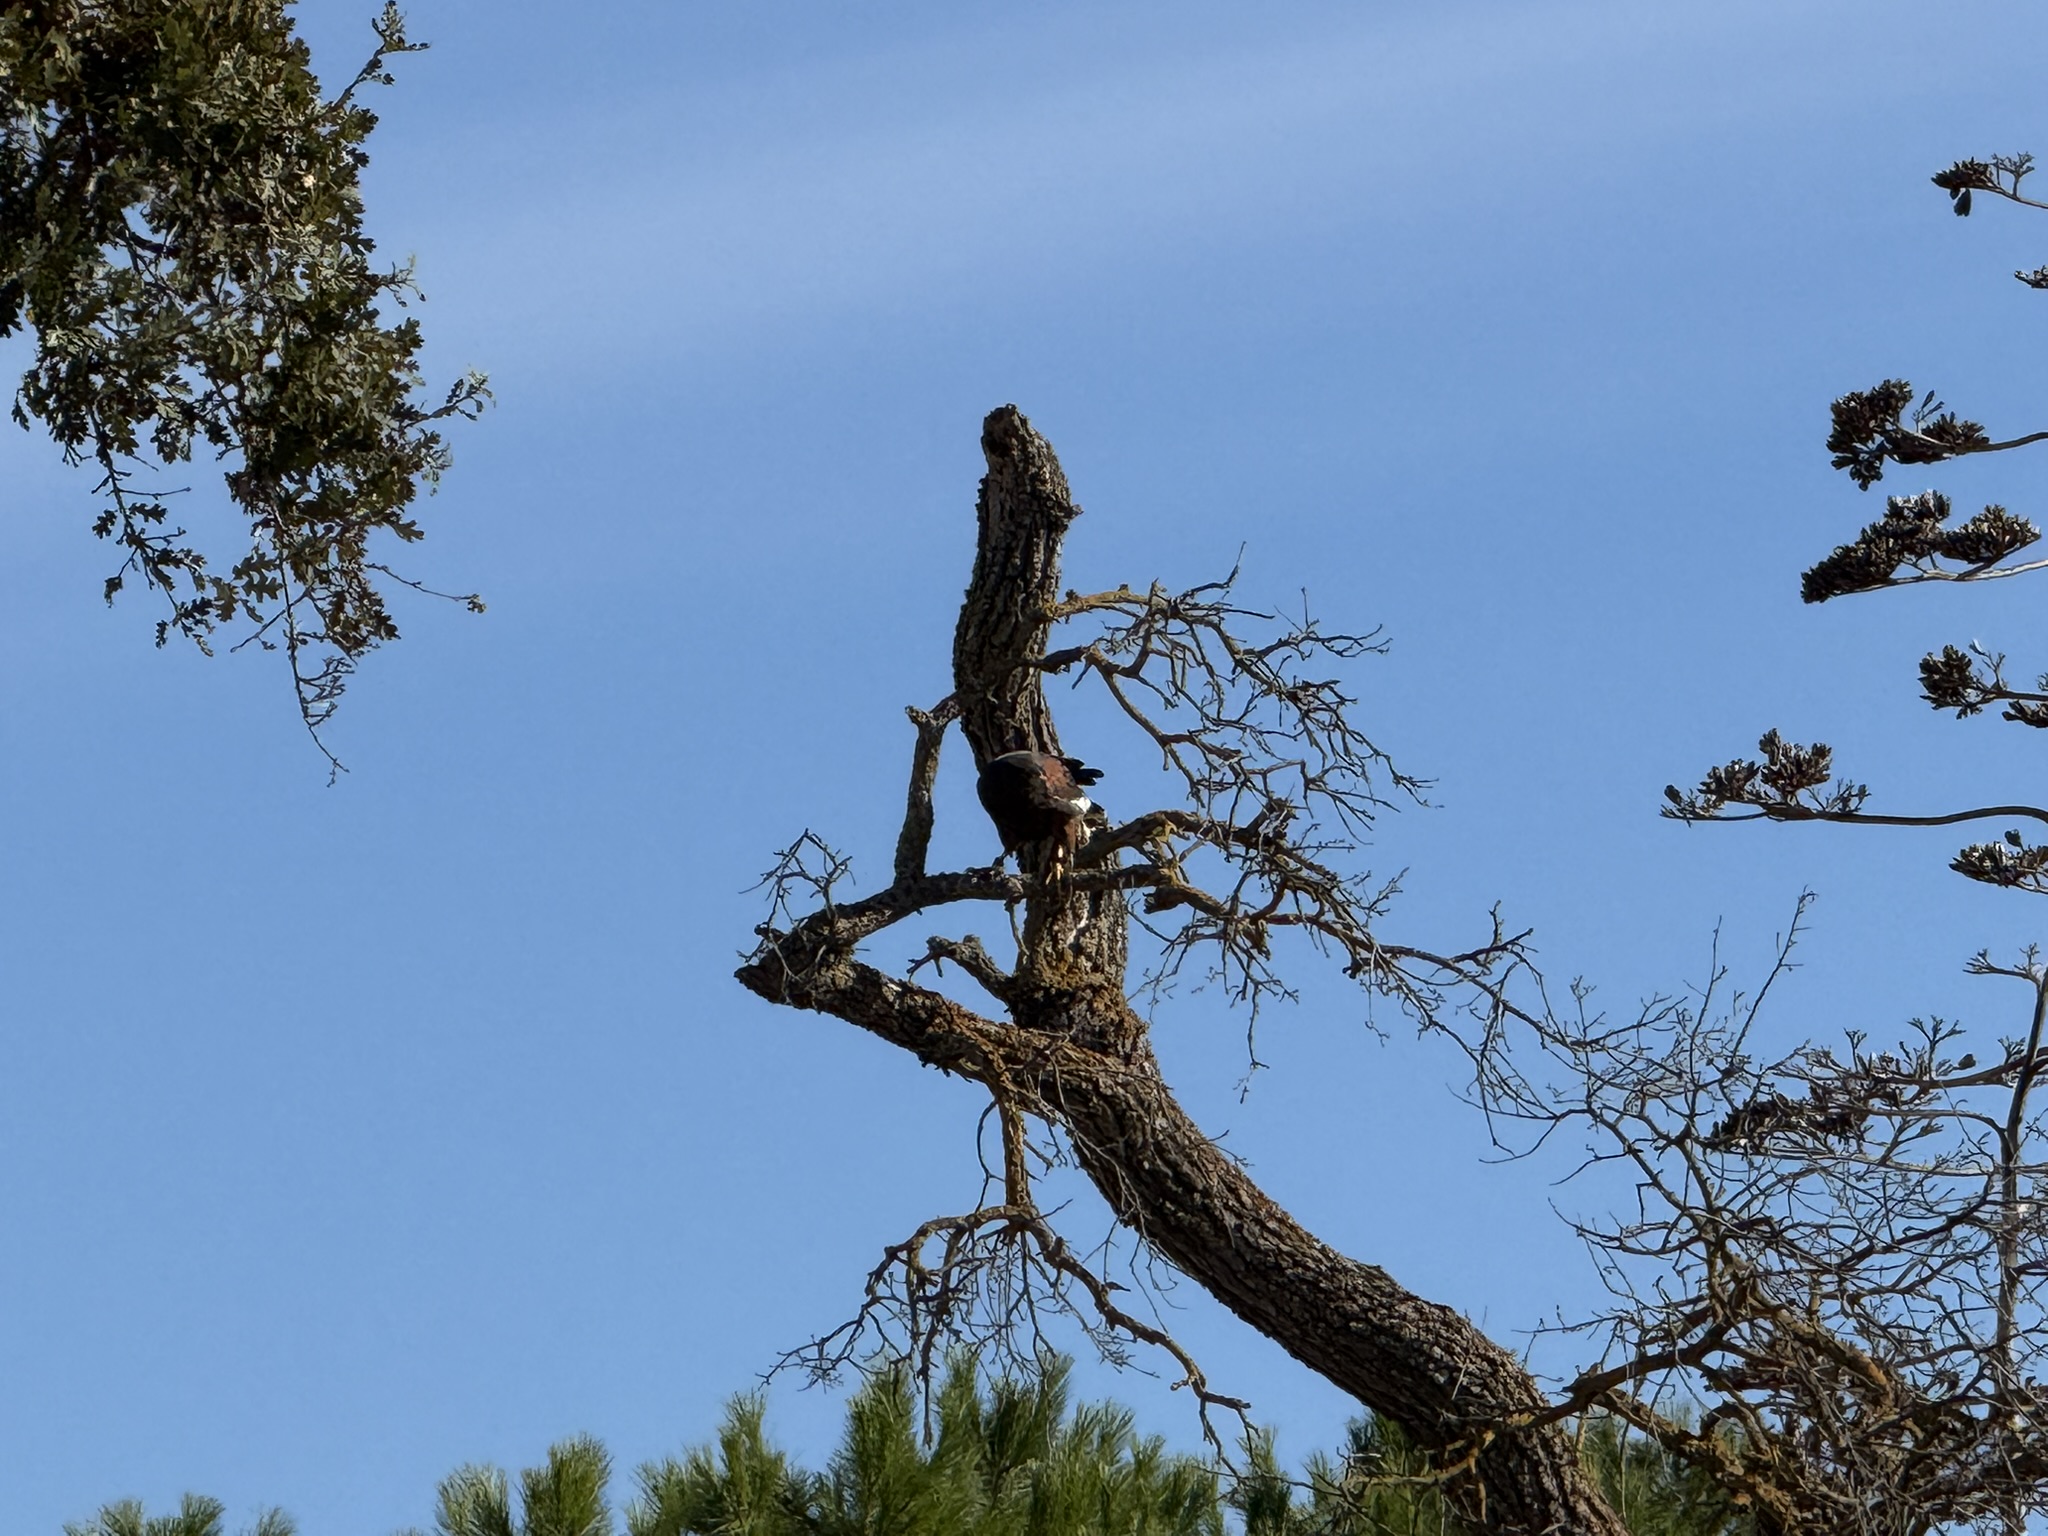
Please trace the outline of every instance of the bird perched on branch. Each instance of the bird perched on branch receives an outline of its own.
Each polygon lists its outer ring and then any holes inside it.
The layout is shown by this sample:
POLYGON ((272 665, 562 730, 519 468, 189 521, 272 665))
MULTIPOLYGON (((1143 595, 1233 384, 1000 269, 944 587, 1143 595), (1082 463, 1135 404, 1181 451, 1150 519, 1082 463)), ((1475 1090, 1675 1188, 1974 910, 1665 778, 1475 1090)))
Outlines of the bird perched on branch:
POLYGON ((1083 791, 1103 776, 1079 760, 1026 750, 1007 753, 992 759, 979 774, 977 794, 1002 839, 1002 856, 1018 853, 1021 867, 1025 861, 1024 849, 1043 846, 1039 871, 1048 878, 1070 864, 1085 836, 1085 819, 1093 804, 1083 791))

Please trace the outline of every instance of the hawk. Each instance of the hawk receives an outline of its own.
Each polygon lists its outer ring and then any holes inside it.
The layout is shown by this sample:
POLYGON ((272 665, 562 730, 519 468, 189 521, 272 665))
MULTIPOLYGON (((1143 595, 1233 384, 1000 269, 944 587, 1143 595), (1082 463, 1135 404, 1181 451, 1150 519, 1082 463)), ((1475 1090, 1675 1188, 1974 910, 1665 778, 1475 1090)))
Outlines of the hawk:
POLYGON ((1002 840, 1002 857, 1017 852, 1030 845, 1045 845, 1044 872, 1049 875, 1071 860, 1085 836, 1084 820, 1092 805, 1083 790, 1103 776, 1077 759, 1025 750, 1006 753, 991 760, 980 772, 976 792, 1002 840))

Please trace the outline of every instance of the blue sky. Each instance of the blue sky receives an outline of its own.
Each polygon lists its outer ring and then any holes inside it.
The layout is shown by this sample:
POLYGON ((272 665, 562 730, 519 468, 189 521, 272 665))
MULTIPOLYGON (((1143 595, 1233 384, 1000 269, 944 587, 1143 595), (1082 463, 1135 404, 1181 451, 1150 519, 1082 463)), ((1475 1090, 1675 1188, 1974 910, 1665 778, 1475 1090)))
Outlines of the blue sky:
MULTIPOLYGON (((1701 979, 1711 934, 1757 975, 1804 885, 1821 901, 1770 1025, 1784 1040, 1938 1013, 2008 1030, 2010 1000, 1958 974, 1968 953, 2034 938, 2036 910, 1945 873, 1954 835, 1671 825, 1655 817, 1661 787, 1747 749, 1766 726, 1830 742, 1884 810, 2027 798, 2039 761, 2021 731, 1939 718, 1915 701, 1919 654, 1973 636, 2038 668, 2024 582, 1799 605, 1797 572, 1882 509, 1825 465, 1828 400, 1902 374, 2001 431, 2032 429, 2043 300, 2005 275, 2044 260, 2048 228, 1998 206, 1956 221, 1925 177, 1957 156, 2037 147, 2041 15, 2016 3, 1631 5, 631 4, 422 3, 375 141, 368 198, 386 252, 417 255, 435 369, 487 368, 501 404, 464 430, 411 572, 490 599, 483 618, 422 604, 362 675, 332 734, 353 772, 330 790, 273 664, 150 649, 151 610, 101 607, 88 484, 33 435, 0 435, 18 511, 6 531, 0 1098, 0 1456, 23 1529, 49 1531, 116 1495, 285 1504, 312 1530, 381 1532, 429 1518, 434 1481, 466 1459, 524 1465, 567 1432, 599 1433, 625 1466, 706 1435, 722 1399, 846 1309, 883 1243, 972 1195, 973 1097, 843 1026, 768 1010, 729 981, 770 852, 808 825, 850 851, 870 883, 886 870, 909 745, 901 707, 940 698, 971 542, 980 416, 1013 400, 1055 441, 1084 507, 1067 556, 1072 585, 1208 579, 1245 550, 1245 595, 1389 630, 1395 649, 1356 676, 1366 721, 1436 802, 1380 826, 1373 867, 1409 871, 1395 934, 1451 943, 1498 903, 1614 1009, 1701 979)), ((1260 1027, 1265 1071, 1242 1102, 1243 1026, 1203 996, 1161 1010, 1158 1046, 1189 1106, 1312 1228, 1508 1338, 1593 1299, 1590 1270, 1550 1208, 1594 1201, 1553 1163, 1494 1166, 1440 1045, 1367 1030, 1362 1000, 1319 981, 1260 1027)), ((1183 1288, 1175 1320, 1222 1389, 1249 1397, 1295 1454, 1335 1439, 1349 1405, 1183 1288)), ((1125 811, 1152 781, 1138 746, 1075 699, 1063 729, 1125 811)), ((2036 515, 2037 464, 2007 457, 1942 472, 1943 489, 2036 515)), ((943 777, 939 856, 977 862, 990 841, 957 753, 943 777)), ((371 8, 324 2, 301 18, 325 70, 354 68, 371 8)), ((1185 1402, 1148 1377, 1089 1375, 1179 1442, 1195 1439, 1185 1402)), ((836 1400, 779 1387, 773 1422, 808 1454, 827 1444, 836 1400)))

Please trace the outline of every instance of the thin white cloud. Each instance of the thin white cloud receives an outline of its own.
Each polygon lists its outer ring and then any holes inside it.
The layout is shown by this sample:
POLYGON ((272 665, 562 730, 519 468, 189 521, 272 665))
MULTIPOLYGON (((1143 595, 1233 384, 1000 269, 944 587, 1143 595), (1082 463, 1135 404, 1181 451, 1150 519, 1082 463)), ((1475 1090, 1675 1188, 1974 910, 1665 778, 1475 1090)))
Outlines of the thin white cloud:
POLYGON ((682 106, 641 95, 536 139, 518 166, 523 197, 485 175, 436 227, 407 229, 466 290, 522 294, 551 346, 576 338, 605 352, 638 342, 714 353, 856 309, 942 302, 1015 284, 1035 292, 1192 244, 1242 241, 1281 225, 1303 232, 1361 221, 1395 225, 1488 198, 1538 157, 1597 153, 1621 168, 1665 119, 1753 121, 1767 104, 1812 106, 1839 84, 1773 61, 1815 56, 1809 35, 1845 16, 1841 5, 1682 8, 1587 0, 1583 4, 1471 6, 1351 20, 1254 49, 1102 59, 1047 47, 1020 79, 979 61, 987 89, 971 92, 973 37, 729 82, 682 106))

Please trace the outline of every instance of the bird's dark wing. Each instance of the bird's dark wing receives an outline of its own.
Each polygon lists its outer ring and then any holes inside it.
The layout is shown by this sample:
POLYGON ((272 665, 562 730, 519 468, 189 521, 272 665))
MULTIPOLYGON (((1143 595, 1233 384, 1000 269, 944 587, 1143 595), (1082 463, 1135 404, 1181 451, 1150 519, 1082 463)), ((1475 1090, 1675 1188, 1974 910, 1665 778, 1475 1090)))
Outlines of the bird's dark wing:
POLYGON ((995 758, 984 767, 977 783, 978 796, 1002 838, 1006 849, 1065 835, 1085 815, 1089 802, 1064 760, 1022 750, 995 758))

